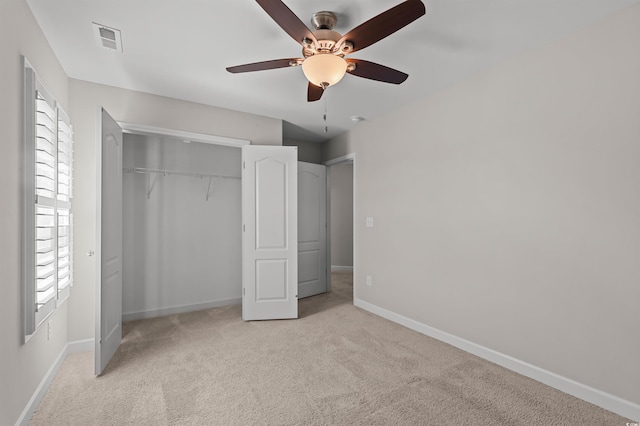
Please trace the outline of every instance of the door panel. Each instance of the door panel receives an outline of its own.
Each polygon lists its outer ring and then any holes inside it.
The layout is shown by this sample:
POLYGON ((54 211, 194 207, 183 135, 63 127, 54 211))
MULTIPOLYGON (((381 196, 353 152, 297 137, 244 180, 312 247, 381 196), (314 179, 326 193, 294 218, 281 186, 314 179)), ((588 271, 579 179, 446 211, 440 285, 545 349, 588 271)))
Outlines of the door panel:
POLYGON ((287 163, 270 157, 255 162, 256 188, 256 219, 257 249, 286 249, 287 239, 286 221, 287 217, 286 207, 287 185, 286 177, 287 171, 287 163))
POLYGON ((255 287, 256 301, 260 302, 265 301, 286 301, 288 297, 288 292, 287 261, 284 259, 275 259, 271 260, 256 260, 256 283, 255 287))
POLYGON ((299 161, 298 166, 298 288, 299 299, 322 293, 327 292, 327 261, 326 214, 326 166, 299 161))
POLYGON ((299 252, 298 256, 299 274, 298 272, 299 283, 307 282, 320 279, 319 274, 320 269, 319 260, 319 250, 309 250, 305 251, 299 252))
POLYGON ((99 237, 100 244, 99 257, 100 271, 96 302, 96 328, 95 371, 97 375, 101 374, 120 344, 122 335, 122 155, 123 145, 122 130, 116 122, 103 108, 101 114, 102 139, 101 144, 99 199, 100 204, 99 237))
POLYGON ((257 320, 298 318, 297 269, 297 148, 276 146, 254 146, 248 145, 242 147, 242 205, 243 225, 242 248, 242 282, 243 286, 242 309, 244 321, 257 320))

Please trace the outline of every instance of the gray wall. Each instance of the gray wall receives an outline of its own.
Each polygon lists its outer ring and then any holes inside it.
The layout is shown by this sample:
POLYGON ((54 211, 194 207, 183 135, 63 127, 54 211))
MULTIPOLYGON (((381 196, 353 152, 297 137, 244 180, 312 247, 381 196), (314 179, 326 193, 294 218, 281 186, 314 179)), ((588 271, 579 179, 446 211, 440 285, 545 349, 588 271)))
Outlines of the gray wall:
POLYGON ((123 214, 123 312, 125 319, 158 316, 169 312, 193 310, 239 302, 241 295, 241 200, 240 174, 241 149, 202 143, 186 143, 172 138, 125 134, 123 162, 126 169, 137 168, 159 169, 187 173, 217 174, 238 177, 223 179, 213 178, 209 187, 209 179, 194 176, 124 173, 123 180, 124 193, 123 214), (149 195, 149 182, 153 186, 149 195))
POLYGON ((298 161, 318 164, 322 164, 322 144, 314 142, 298 140, 284 139, 283 141, 283 145, 288 146, 298 146, 298 161))
POLYGON ((250 140, 254 144, 282 145, 282 120, 275 119, 138 92, 71 79, 69 84, 70 114, 75 127, 75 177, 75 230, 74 241, 76 253, 74 266, 76 283, 73 289, 73 295, 69 302, 69 340, 94 338, 94 299, 96 286, 97 258, 85 256, 89 250, 96 250, 97 217, 96 204, 96 158, 98 123, 98 107, 102 106, 118 121, 163 128, 250 140))
POLYGON ((640 333, 638 311, 640 296, 640 166, 640 4, 537 50, 524 54, 374 121, 361 123, 356 129, 326 144, 324 159, 356 152, 357 295, 361 300, 631 402, 640 405, 640 333), (374 228, 365 228, 366 216, 374 217, 374 228), (366 274, 374 278, 371 288, 364 284, 366 274))
POLYGON ((52 326, 52 339, 47 340, 46 326, 37 331, 26 344, 22 344, 22 317, 20 257, 21 246, 20 242, 21 216, 20 206, 21 188, 20 184, 22 139, 23 73, 21 55, 26 56, 50 92, 68 113, 68 79, 37 24, 24 0, 1 0, 0 5, 0 97, 0 128, 2 132, 0 163, 0 198, 1 202, 0 225, 0 269, 2 273, 0 288, 2 292, 0 312, 0 425, 11 425, 15 423, 45 375, 67 343, 67 324, 68 302, 62 305, 50 319, 52 326))
POLYGON ((332 166, 329 168, 330 180, 330 186, 331 215, 330 219, 331 227, 331 265, 353 267, 353 163, 345 163, 332 166))

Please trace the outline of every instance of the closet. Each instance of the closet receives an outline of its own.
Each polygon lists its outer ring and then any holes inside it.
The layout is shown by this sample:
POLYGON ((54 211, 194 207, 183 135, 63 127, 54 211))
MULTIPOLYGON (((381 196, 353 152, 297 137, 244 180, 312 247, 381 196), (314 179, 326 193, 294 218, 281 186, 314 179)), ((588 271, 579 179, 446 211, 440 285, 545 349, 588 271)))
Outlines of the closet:
POLYGON ((124 134, 123 169, 123 321, 146 318, 236 303, 241 301, 241 149, 236 147, 186 141, 177 138, 152 135, 124 134))

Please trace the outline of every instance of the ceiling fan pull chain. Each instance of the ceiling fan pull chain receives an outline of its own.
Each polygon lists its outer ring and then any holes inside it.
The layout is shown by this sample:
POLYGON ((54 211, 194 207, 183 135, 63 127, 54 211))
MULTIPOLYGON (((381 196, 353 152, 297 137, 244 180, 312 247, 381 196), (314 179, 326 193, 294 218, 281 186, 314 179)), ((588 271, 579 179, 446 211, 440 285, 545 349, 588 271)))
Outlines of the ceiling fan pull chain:
POLYGON ((328 133, 327 119, 327 115, 328 103, 327 96, 325 96, 324 99, 324 111, 323 120, 325 125, 324 126, 324 133, 328 133))

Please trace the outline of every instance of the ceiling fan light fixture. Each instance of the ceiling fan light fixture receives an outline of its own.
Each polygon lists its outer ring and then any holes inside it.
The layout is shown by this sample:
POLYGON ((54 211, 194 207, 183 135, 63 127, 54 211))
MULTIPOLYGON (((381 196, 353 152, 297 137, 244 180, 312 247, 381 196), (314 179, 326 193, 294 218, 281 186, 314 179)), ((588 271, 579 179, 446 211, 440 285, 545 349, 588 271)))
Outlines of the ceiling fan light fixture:
POLYGON ((302 64, 302 69, 305 76, 311 83, 319 87, 325 88, 338 83, 343 77, 347 70, 347 63, 344 58, 328 53, 321 53, 307 57, 302 64))

